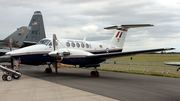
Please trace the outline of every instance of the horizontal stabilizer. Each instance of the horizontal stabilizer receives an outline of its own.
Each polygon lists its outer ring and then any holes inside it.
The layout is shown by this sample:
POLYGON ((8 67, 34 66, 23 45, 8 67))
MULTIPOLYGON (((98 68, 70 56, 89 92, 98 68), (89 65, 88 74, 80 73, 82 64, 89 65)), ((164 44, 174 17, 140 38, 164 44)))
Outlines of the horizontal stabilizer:
POLYGON ((109 30, 114 29, 123 28, 127 29, 132 28, 144 27, 155 26, 151 24, 133 24, 131 25, 126 25, 116 26, 112 26, 104 28, 105 29, 109 30))

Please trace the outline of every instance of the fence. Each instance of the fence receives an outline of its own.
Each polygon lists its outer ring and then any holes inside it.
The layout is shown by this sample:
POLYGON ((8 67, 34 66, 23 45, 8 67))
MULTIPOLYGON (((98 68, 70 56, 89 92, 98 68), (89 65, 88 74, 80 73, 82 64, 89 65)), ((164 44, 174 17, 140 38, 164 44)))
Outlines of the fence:
POLYGON ((176 71, 178 67, 176 66, 172 66, 164 65, 164 62, 160 61, 145 61, 129 60, 130 61, 124 60, 118 60, 120 61, 113 60, 115 61, 111 60, 108 60, 104 62, 101 65, 101 69, 119 70, 120 71, 133 71, 131 70, 135 71, 148 72, 155 72, 168 73, 166 74, 171 73, 179 73, 180 75, 180 71, 178 72, 176 71))

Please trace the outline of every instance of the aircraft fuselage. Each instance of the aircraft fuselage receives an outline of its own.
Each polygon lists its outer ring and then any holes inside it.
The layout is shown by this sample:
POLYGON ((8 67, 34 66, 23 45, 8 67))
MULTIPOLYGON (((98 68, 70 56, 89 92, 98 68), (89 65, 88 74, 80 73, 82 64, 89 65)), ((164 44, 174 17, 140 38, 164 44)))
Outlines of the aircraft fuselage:
MULTIPOLYGON (((74 65, 78 65, 85 66, 89 64, 98 64, 101 62, 105 61, 105 59, 98 59, 100 58, 94 59, 90 59, 86 58, 87 55, 91 55, 98 54, 116 52, 121 52, 122 50, 122 49, 112 45, 104 44, 96 42, 86 41, 80 40, 62 39, 60 39, 56 48, 60 48, 59 52, 60 51, 70 51, 70 55, 66 56, 63 56, 62 60, 61 58, 61 63, 74 65)), ((44 39, 45 41, 36 45, 31 46, 20 49, 13 51, 13 54, 11 54, 12 57, 16 59, 21 59, 21 63, 23 64, 34 65, 40 65, 45 64, 48 62, 54 62, 54 57, 51 56, 47 53, 49 53, 54 50, 52 44, 51 39, 44 39), (48 42, 45 42, 46 41, 48 42), (16 52, 17 51, 19 52, 16 52)), ((57 59, 58 61, 58 58, 57 59)))

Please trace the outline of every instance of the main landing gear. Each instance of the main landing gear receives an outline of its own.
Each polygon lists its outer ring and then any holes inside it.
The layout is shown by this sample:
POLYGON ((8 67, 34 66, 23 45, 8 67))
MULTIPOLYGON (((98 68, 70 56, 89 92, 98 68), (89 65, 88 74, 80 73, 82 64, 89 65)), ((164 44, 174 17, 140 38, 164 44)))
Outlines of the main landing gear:
POLYGON ((44 73, 52 73, 52 68, 51 70, 50 64, 48 64, 48 68, 45 69, 44 73))
POLYGON ((92 77, 99 77, 99 73, 96 68, 97 67, 93 67, 96 69, 93 71, 92 70, 90 74, 91 76, 92 77))
POLYGON ((177 70, 177 73, 180 69, 180 66, 177 70))

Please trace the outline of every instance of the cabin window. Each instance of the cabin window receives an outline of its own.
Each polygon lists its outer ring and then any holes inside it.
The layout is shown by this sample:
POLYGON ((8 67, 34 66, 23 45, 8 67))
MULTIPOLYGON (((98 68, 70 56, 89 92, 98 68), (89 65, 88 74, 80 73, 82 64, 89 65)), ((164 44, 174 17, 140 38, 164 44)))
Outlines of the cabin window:
POLYGON ((99 47, 102 48, 103 48, 101 44, 99 47))
POLYGON ((92 48, 90 43, 89 46, 91 48, 92 48))
POLYGON ((41 44, 48 45, 50 41, 49 39, 42 39, 44 40, 40 40, 37 44, 41 44))
POLYGON ((80 45, 79 42, 78 44, 77 42, 76 45, 79 49, 80 45))
POLYGON ((69 47, 70 47, 70 43, 68 42, 66 42, 66 46, 69 47))
POLYGON ((89 46, 86 42, 86 48, 89 48, 89 46))
POLYGON ((75 47, 75 43, 72 42, 71 45, 73 47, 75 47))
POLYGON ((84 48, 84 44, 82 43, 81 42, 81 47, 84 48))

